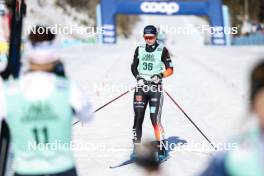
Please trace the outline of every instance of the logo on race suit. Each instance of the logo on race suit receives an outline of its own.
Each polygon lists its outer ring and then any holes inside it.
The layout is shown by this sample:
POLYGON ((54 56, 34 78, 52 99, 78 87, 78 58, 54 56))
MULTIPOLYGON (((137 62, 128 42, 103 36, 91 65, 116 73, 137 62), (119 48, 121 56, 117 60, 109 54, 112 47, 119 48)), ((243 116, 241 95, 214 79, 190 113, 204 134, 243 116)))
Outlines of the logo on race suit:
POLYGON ((146 54, 144 55, 142 60, 145 61, 155 61, 154 54, 146 54))
POLYGON ((169 15, 170 15, 179 11, 180 9, 180 7, 178 3, 174 2, 166 3, 168 2, 143 2, 140 7, 140 8, 143 12, 150 13, 157 13, 157 12, 161 13, 165 13, 169 15))
POLYGON ((155 113, 156 111, 156 107, 150 107, 150 113, 155 113))
POLYGON ((157 102, 158 100, 158 98, 151 98, 152 103, 153 102, 157 102))
POLYGON ((143 99, 141 95, 137 95, 136 98, 136 100, 137 102, 141 102, 142 100, 143 99))

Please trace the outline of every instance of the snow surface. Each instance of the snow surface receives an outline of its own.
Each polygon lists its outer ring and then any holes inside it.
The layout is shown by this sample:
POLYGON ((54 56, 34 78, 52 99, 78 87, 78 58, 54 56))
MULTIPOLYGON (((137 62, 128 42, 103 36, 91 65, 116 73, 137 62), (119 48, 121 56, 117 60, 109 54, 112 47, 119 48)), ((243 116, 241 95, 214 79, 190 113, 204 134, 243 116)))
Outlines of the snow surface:
MULTIPOLYGON (((174 75, 166 80, 167 89, 186 112, 208 137, 214 143, 223 143, 242 128, 242 123, 248 114, 247 102, 248 75, 251 68, 263 55, 263 47, 224 47, 202 46, 201 36, 190 36, 185 40, 185 36, 175 36, 171 34, 168 44, 169 49, 173 56, 173 61, 175 69, 174 75)), ((116 91, 112 93, 96 90, 94 86, 98 84, 107 85, 134 85, 135 81, 130 71, 130 66, 136 46, 143 26, 152 22, 167 25, 184 25, 183 21, 193 22, 196 17, 179 17, 175 18, 153 17, 146 16, 135 28, 135 37, 129 40, 119 39, 119 44, 110 46, 95 45, 81 46, 66 49, 62 52, 69 76, 76 81, 90 94, 96 108, 123 92, 116 91)), ((78 170, 81 176, 92 175, 124 175, 128 176, 142 174, 142 171, 132 164, 112 170, 108 166, 117 164, 129 159, 130 150, 120 150, 131 148, 131 130, 133 123, 132 92, 98 112, 93 122, 85 125, 79 124, 73 127, 73 138, 75 142, 89 142, 99 149, 95 151, 75 151, 78 170), (100 148, 107 149, 112 151, 100 150, 100 148), (120 149, 115 152, 111 149, 120 149)), ((165 96, 162 119, 167 138, 172 139, 174 143, 185 140, 187 145, 194 143, 203 143, 209 148, 211 147, 173 103, 165 96)), ((179 151, 170 153, 171 157, 163 166, 166 175, 179 175, 183 176, 196 175, 204 168, 212 153, 208 151, 179 151)), ((153 132, 148 113, 146 113, 143 131, 144 139, 153 139, 153 132)))
MULTIPOLYGON (((175 56, 173 60, 175 67, 175 72, 173 76, 167 80, 165 84, 169 84, 170 92, 176 99, 188 114, 214 143, 218 143, 223 142, 241 127, 237 124, 244 118, 244 114, 247 110, 246 104, 247 100, 247 79, 248 71, 252 64, 255 63, 260 53, 260 48, 243 48, 203 47, 197 47, 190 52, 186 52, 186 48, 171 47, 171 51, 175 56)), ((98 93, 93 86, 99 83, 110 84, 133 84, 135 82, 130 72, 130 65, 132 58, 134 46, 115 45, 117 46, 87 46, 71 48, 64 53, 69 75, 79 83, 83 89, 90 93, 96 108, 119 94, 118 92, 113 93, 103 92, 98 93)), ((74 140, 78 142, 82 141, 109 147, 131 147, 131 129, 133 122, 132 97, 133 92, 98 112, 93 122, 83 126, 80 124, 74 126, 74 140)), ((81 175, 99 175, 103 173, 105 175, 135 175, 135 169, 133 165, 124 167, 119 169, 108 169, 109 166, 125 160, 129 157, 129 152, 104 152, 99 151, 95 152, 78 151, 75 153, 79 171, 81 175)), ((188 142, 200 142, 207 143, 204 139, 194 128, 177 108, 172 103, 166 96, 165 99, 162 120, 165 128, 167 137, 177 137, 188 142)), ((204 164, 210 153, 204 152, 177 152, 171 154, 171 159, 163 165, 170 176, 176 173, 180 175, 194 175, 204 164)), ((144 126, 144 136, 148 137, 153 136, 153 131, 147 114, 144 126)))

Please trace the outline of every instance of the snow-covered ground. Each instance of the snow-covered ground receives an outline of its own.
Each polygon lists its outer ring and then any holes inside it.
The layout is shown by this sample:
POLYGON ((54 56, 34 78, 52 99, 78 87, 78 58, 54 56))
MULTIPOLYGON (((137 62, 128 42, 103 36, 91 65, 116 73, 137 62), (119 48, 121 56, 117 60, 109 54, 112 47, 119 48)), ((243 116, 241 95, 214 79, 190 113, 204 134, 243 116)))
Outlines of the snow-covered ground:
MULTIPOLYGON (((185 37, 171 34, 167 37, 176 42, 168 42, 168 46, 173 56, 173 61, 175 69, 174 75, 165 81, 167 89, 205 134, 216 144, 223 143, 242 128, 241 124, 248 114, 247 102, 248 75, 251 68, 263 55, 264 47, 205 47, 201 45, 202 41, 198 42, 196 37, 189 36, 186 42, 185 37)), ((85 125, 79 124, 73 127, 74 134, 73 138, 76 143, 89 143, 99 150, 93 151, 75 151, 78 170, 81 176, 92 175, 124 175, 128 176, 142 174, 140 170, 133 164, 111 170, 109 166, 128 160, 131 151, 125 149, 131 148, 131 130, 133 122, 132 93, 131 93, 96 113, 94 121, 85 125)), ((130 71, 130 65, 132 61, 134 51, 138 42, 136 32, 143 31, 141 27, 154 21, 166 25, 182 25, 182 20, 191 22, 194 17, 186 17, 174 18, 173 24, 171 24, 172 18, 154 17, 144 17, 135 29, 135 38, 128 40, 119 39, 119 44, 110 46, 95 45, 85 46, 78 46, 66 49, 62 52, 69 76, 77 81, 84 90, 90 94, 95 107, 98 107, 123 92, 121 91, 109 92, 95 89, 96 85, 134 85, 135 81, 130 71)), ((166 131, 167 138, 173 143, 186 141, 185 145, 191 145, 195 143, 203 143, 209 148, 211 147, 207 142, 176 107, 166 95, 165 97, 162 120, 166 131)), ((163 166, 167 175, 177 175, 186 176, 198 174, 206 165, 211 153, 207 151, 179 151, 170 153, 171 157, 163 166)), ((143 131, 145 139, 153 139, 153 132, 148 113, 146 113, 143 131)))
MULTIPOLYGON (((211 140, 215 143, 222 143, 240 128, 239 124, 245 116, 247 109, 246 105, 247 99, 247 86, 248 71, 253 63, 260 57, 262 48, 249 48, 245 47, 241 48, 207 47, 195 47, 190 53, 186 47, 171 47, 171 51, 174 55, 173 61, 175 66, 175 71, 174 75, 166 80, 169 91, 183 108, 211 140)), ((133 54, 134 46, 114 45, 116 46, 85 46, 72 48, 65 51, 64 56, 69 76, 81 85, 83 89, 90 93, 92 99, 96 108, 119 94, 118 92, 111 93, 102 91, 98 93, 93 86, 99 84, 105 85, 126 84, 133 84, 135 82, 130 72, 130 65, 133 54)), ((74 141, 79 142, 87 142, 93 144, 98 147, 103 146, 109 148, 127 148, 131 147, 131 129, 133 121, 132 98, 133 92, 96 113, 94 122, 83 126, 80 124, 74 126, 74 141)), ((109 169, 109 166, 124 161, 129 158, 130 151, 118 151, 114 152, 98 151, 94 152, 82 151, 75 151, 79 171, 81 175, 134 175, 137 171, 134 165, 131 165, 116 169, 109 169)), ((165 127, 167 138, 178 138, 181 140, 185 140, 189 143, 207 143, 183 115, 172 103, 166 96, 165 98, 162 121, 165 127)), ((185 176, 194 174, 204 166, 209 155, 210 156, 209 152, 189 152, 171 152, 171 159, 164 163, 164 167, 169 175, 180 175, 185 176)), ((145 116, 144 137, 149 137, 153 136, 153 132, 148 115, 145 116)))

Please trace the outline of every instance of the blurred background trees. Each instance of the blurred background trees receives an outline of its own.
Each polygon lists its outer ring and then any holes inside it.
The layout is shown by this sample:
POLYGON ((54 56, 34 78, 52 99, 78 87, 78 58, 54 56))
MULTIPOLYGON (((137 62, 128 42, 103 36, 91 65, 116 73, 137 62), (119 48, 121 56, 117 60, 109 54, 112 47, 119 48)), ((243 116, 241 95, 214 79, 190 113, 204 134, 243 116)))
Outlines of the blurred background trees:
MULTIPOLYGON (((79 11, 87 12, 87 15, 95 21, 96 21, 96 5, 101 1, 99 0, 57 0, 57 4, 61 6, 62 6, 66 3, 65 2, 69 5, 75 8, 79 11)), ((131 34, 132 30, 132 26, 134 26, 134 25, 139 18, 136 16, 132 16, 118 15, 117 18, 117 33, 122 36, 127 37, 131 34)), ((95 23, 94 25, 96 25, 95 23)))
POLYGON ((264 20, 264 0, 223 0, 223 3, 229 6, 231 15, 232 17, 232 22, 233 26, 241 26, 242 23, 245 16, 248 16, 249 20, 255 22, 263 22, 264 20))

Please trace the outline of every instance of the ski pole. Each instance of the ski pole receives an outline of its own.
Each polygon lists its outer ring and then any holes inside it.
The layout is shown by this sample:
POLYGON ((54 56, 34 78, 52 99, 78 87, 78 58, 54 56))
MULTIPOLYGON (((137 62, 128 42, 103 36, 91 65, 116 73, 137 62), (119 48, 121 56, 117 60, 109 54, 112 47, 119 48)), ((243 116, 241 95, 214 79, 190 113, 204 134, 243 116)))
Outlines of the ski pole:
POLYGON ((192 124, 200 133, 210 144, 216 151, 217 149, 213 144, 208 138, 195 123, 187 114, 176 101, 165 89, 165 92, 172 101, 187 118, 192 124))
MULTIPOLYGON (((107 106, 117 100, 130 92, 136 88, 136 87, 133 88, 123 93, 115 98, 111 100, 107 103, 100 107, 95 110, 94 113, 95 113, 107 106)), ((80 122, 81 121, 77 121, 72 124, 73 126, 80 122)))

